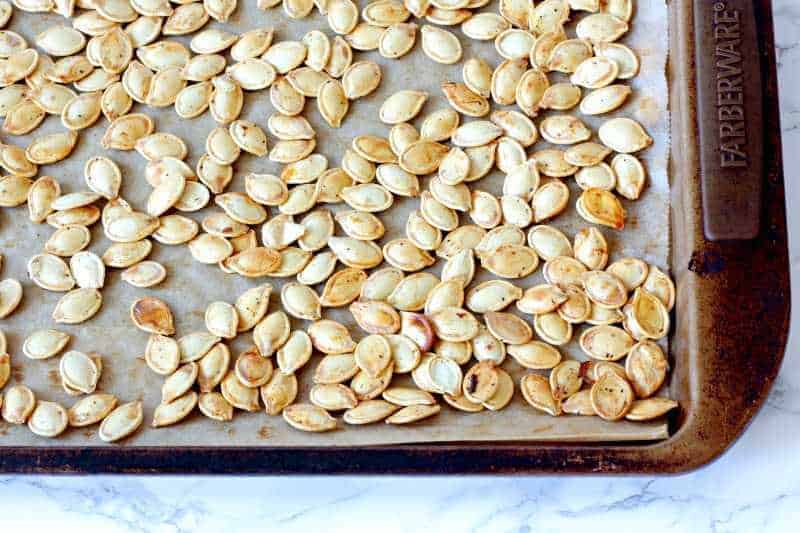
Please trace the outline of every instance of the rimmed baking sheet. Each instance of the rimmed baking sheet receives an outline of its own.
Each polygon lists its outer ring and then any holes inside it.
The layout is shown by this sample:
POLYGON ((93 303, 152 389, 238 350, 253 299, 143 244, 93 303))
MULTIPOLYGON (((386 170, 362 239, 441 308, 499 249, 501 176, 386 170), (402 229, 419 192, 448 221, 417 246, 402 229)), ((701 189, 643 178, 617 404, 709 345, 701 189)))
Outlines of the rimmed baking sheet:
MULTIPOLYGON (((73 335, 70 348, 101 353, 105 362, 99 390, 116 394, 122 402, 142 398, 145 408, 145 426, 121 444, 128 446, 265 446, 338 445, 361 446, 396 443, 458 441, 639 441, 665 438, 668 434, 665 421, 607 423, 595 417, 551 417, 528 407, 517 389, 510 405, 501 412, 461 413, 444 404, 440 415, 412 426, 393 427, 382 424, 354 427, 341 423, 338 430, 327 434, 306 434, 290 428, 280 417, 237 411, 231 423, 214 422, 196 412, 177 426, 155 430, 149 427, 164 379, 146 368, 142 355, 148 335, 133 327, 127 311, 135 298, 151 294, 167 301, 175 314, 178 336, 202 329, 205 305, 214 300, 233 301, 238 294, 260 282, 222 273, 216 266, 201 265, 192 259, 186 247, 155 244, 151 258, 162 262, 168 270, 167 280, 154 289, 135 289, 120 280, 120 270, 108 271, 102 310, 90 321, 78 326, 56 325, 49 317, 60 294, 44 291, 26 279, 26 260, 40 250, 54 228, 31 223, 25 206, 0 210, 0 245, 6 261, 1 276, 17 278, 24 284, 24 299, 19 309, 0 324, 8 339, 13 368, 11 383, 25 383, 42 399, 57 401, 68 407, 76 400, 60 390, 57 357, 44 361, 30 361, 22 354, 22 342, 32 331, 51 326, 73 335)), ((642 122, 656 143, 640 155, 649 173, 647 188, 638 202, 622 201, 628 213, 626 229, 620 232, 600 227, 611 247, 611 260, 631 254, 667 270, 669 265, 669 183, 667 173, 669 142, 668 94, 665 73, 668 50, 668 8, 662 0, 638 1, 630 32, 622 39, 641 56, 641 72, 631 83, 634 90, 631 100, 613 116, 631 116, 642 122)), ((328 156, 331 166, 336 166, 353 136, 361 134, 388 135, 389 128, 377 120, 377 109, 387 96, 400 89, 427 90, 431 96, 415 125, 428 113, 447 105, 438 87, 443 80, 461 81, 461 64, 446 66, 434 63, 423 54, 419 38, 413 52, 399 60, 385 60, 376 52, 355 52, 355 60, 368 59, 380 63, 384 78, 378 91, 353 103, 341 130, 329 130, 317 112, 315 99, 307 100, 305 115, 318 131, 317 151, 328 156)), ((89 157, 101 154, 111 157, 123 171, 122 195, 135 207, 142 210, 150 189, 143 176, 145 160, 135 152, 107 152, 98 145, 108 122, 101 118, 95 126, 82 132, 76 151, 64 162, 40 168, 40 175, 54 175, 66 193, 85 189, 82 166, 89 157)), ((242 1, 227 24, 208 24, 240 33, 258 27, 273 26, 277 40, 299 39, 309 29, 321 29, 332 36, 323 17, 316 14, 301 21, 290 20, 279 7, 266 12, 257 10, 254 1, 242 1)), ((188 162, 193 166, 203 153, 206 134, 216 125, 208 114, 190 121, 179 119, 172 108, 157 110, 136 104, 133 110, 153 116, 157 129, 182 136, 190 148, 188 162)), ((95 428, 70 429, 57 439, 38 438, 26 428, 0 422, 0 446, 73 446, 102 445, 95 428)), ((66 23, 59 15, 15 12, 9 27, 33 43, 35 34, 52 25, 66 23)), ((380 215, 388 230, 381 244, 404 233, 405 216, 419 204, 417 199, 397 199, 391 210, 380 215)), ((235 165, 235 177, 228 190, 243 190, 243 178, 248 172, 279 173, 280 165, 244 154, 235 165)), ((272 110, 266 91, 246 93, 243 117, 264 126, 272 110)), ((575 214, 574 203, 579 189, 568 179, 572 194, 568 210, 550 223, 571 237, 587 223, 575 214)), ((501 61, 492 44, 468 40, 457 26, 452 28, 464 46, 464 59, 476 54, 495 66, 501 61)), ((322 355, 316 354, 300 373, 299 401, 307 401, 312 372, 322 355)), ((472 187, 500 194, 503 174, 496 170, 472 187)), ((100 255, 111 244, 96 224, 90 249, 100 255)), ((586 326, 579 326, 570 345, 560 348, 565 357, 585 359, 575 341, 586 326)), ((346 322, 357 340, 362 335, 346 311, 328 311, 325 316, 346 322)), ((48 117, 33 135, 62 130, 58 117, 48 117)), ((230 344, 233 357, 253 342, 248 332, 230 344)), ((509 357, 503 365, 517 381, 526 372, 509 357)), ((268 279, 275 287, 269 310, 280 308, 277 293, 285 280, 268 279)), ((542 282, 541 270, 518 282, 523 288, 542 282)), ((25 147, 32 137, 5 137, 2 141, 25 147)), ((595 131, 605 117, 585 118, 595 131)), ((213 207, 188 215, 199 222, 213 207)), ((493 277, 482 270, 473 284, 493 277)), ((496 1, 479 10, 497 12, 496 1)), ((293 319, 293 327, 303 329, 309 324, 293 319)), ((540 140, 528 153, 549 146, 540 140)), ((325 205, 336 213, 347 206, 325 205)), ((188 44, 189 38, 171 37, 188 44)), ((574 36, 574 22, 567 31, 574 36)), ((430 270, 439 273, 441 263, 430 270)))

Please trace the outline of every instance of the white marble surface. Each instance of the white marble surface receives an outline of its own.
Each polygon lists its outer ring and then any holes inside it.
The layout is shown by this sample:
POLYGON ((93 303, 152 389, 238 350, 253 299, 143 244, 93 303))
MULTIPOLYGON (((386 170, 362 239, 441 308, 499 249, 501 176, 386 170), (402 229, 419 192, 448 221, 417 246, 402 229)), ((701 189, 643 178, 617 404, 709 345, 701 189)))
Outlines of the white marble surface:
MULTIPOLYGON (((48 526, 62 533, 80 532, 299 531, 453 531, 469 530, 534 532, 603 530, 628 531, 644 526, 649 533, 661 531, 724 532, 733 531, 796 531, 800 512, 800 359, 796 358, 800 314, 797 310, 785 364, 769 401, 742 438, 723 458, 699 472, 671 478, 632 477, 624 478, 354 478, 93 477, 0 476, 0 531, 45 530, 48 526)), ((789 205, 800 205, 800 186, 794 178, 800 167, 800 1, 774 0, 780 84, 784 155, 789 205)), ((792 280, 800 280, 800 230, 791 235, 792 280)), ((800 226, 800 213, 789 210, 789 227, 800 226)), ((795 311, 800 287, 794 283, 795 311)))

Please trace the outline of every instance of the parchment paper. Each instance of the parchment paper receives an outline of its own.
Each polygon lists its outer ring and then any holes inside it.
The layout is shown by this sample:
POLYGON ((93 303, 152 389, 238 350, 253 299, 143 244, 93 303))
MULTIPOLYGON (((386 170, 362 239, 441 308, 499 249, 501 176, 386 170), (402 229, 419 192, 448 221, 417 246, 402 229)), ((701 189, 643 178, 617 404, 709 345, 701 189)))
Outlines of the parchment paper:
MULTIPOLYGON (((595 417, 549 417, 528 406, 517 389, 511 404, 501 412, 461 413, 444 404, 440 415, 412 426, 394 427, 383 424, 353 427, 340 422, 338 430, 327 434, 306 434, 290 428, 280 417, 237 411, 232 423, 213 422, 196 412, 177 426, 155 430, 149 427, 163 379, 146 367, 142 355, 148 335, 133 327, 127 312, 135 298, 150 294, 168 301, 176 318, 177 336, 202 329, 205 305, 214 300, 233 301, 238 294, 263 280, 248 280, 193 261, 186 247, 155 244, 151 258, 162 262, 168 270, 168 280, 153 289, 136 289, 120 280, 120 270, 108 270, 102 310, 89 322, 76 326, 56 325, 49 316, 61 294, 41 290, 26 278, 26 260, 41 249, 54 228, 31 223, 24 207, 0 209, 0 245, 6 261, 1 277, 15 277, 24 283, 24 299, 17 311, 0 324, 7 336, 13 367, 12 383, 26 383, 41 398, 70 406, 76 399, 65 394, 59 386, 58 356, 46 361, 29 361, 20 349, 25 338, 36 329, 54 327, 74 336, 68 348, 102 353, 104 368, 98 390, 115 393, 123 402, 142 398, 145 406, 145 426, 121 444, 130 446, 251 445, 370 445, 410 442, 512 440, 563 441, 614 441, 658 439, 667 437, 666 423, 607 423, 595 417)), ((650 177, 641 200, 623 202, 629 215, 623 233, 601 228, 611 247, 611 260, 631 254, 667 269, 669 252, 669 235, 667 158, 668 146, 668 102, 665 69, 667 54, 667 10, 663 0, 640 0, 630 33, 622 40, 634 48, 641 58, 641 73, 632 82, 634 96, 617 114, 637 117, 653 137, 656 143, 641 155, 650 177)), ((377 121, 378 108, 387 96, 400 89, 428 90, 430 98, 416 123, 418 128, 424 115, 447 105, 438 86, 444 80, 461 81, 461 63, 448 67, 434 63, 422 53, 419 35, 413 52, 399 60, 385 60, 376 52, 355 52, 355 60, 370 59, 381 63, 384 78, 378 91, 353 103, 341 130, 329 130, 317 112, 315 99, 308 99, 305 114, 318 131, 318 151, 328 156, 331 166, 338 166, 344 149, 357 134, 388 135, 389 127, 377 121)), ((94 127, 81 133, 78 147, 65 162, 40 168, 40 175, 54 175, 67 193, 85 189, 83 163, 93 155, 105 154, 117 162, 123 171, 122 195, 136 208, 143 210, 150 189, 143 177, 145 160, 135 152, 104 151, 98 144, 108 122, 102 117, 94 127)), ((257 10, 253 0, 243 0, 228 24, 208 24, 240 33, 257 27, 274 26, 277 40, 300 39, 307 30, 318 28, 333 36, 323 18, 316 14, 302 21, 291 21, 279 7, 267 12, 257 10)), ((193 167, 202 153, 207 132, 216 125, 207 113, 188 122, 180 119, 171 107, 159 111, 136 104, 133 109, 153 116, 157 130, 180 135, 190 146, 189 162, 193 167)), ((0 446, 104 445, 97 436, 97 427, 70 429, 57 439, 35 437, 27 428, 0 423, 0 446)), ((28 14, 16 10, 9 27, 33 43, 36 34, 51 25, 69 23, 57 15, 28 14)), ((403 234, 406 215, 419 204, 417 199, 397 199, 392 209, 380 216, 389 229, 381 244, 403 234)), ((235 177, 228 190, 243 191, 243 177, 251 171, 279 174, 281 165, 244 154, 235 165, 235 177)), ((272 110, 266 91, 247 93, 243 116, 265 127, 272 110)), ((587 224, 575 214, 574 203, 579 189, 568 179, 572 192, 569 209, 551 223, 571 237, 587 224)), ((457 26, 452 28, 464 45, 464 59, 476 54, 495 66, 501 61, 491 42, 482 44, 464 37, 457 26)), ((321 356, 317 353, 300 373, 299 401, 307 401, 311 375, 321 356)), ((497 171, 471 186, 500 195, 503 175, 497 171)), ((97 223, 89 249, 101 255, 110 244, 97 223)), ((565 357, 585 359, 575 341, 586 326, 577 327, 573 342, 561 349, 565 357)), ((345 311, 327 311, 326 316, 347 322, 356 340, 363 336, 345 311)), ((232 358, 253 342, 248 332, 231 343, 232 358)), ((49 117, 34 135, 62 130, 58 117, 49 117)), ((526 372, 509 357, 503 365, 517 381, 526 372)), ((272 279, 274 287, 270 311, 280 307, 277 294, 284 280, 272 279)), ((519 283, 526 287, 542 282, 541 269, 519 283)), ((4 136, 3 141, 25 147, 31 138, 4 136)), ((215 207, 188 215, 198 221, 215 207)), ((473 283, 492 278, 483 270, 473 283)), ((307 323, 293 319, 293 328, 305 328, 307 323)), ((480 10, 497 12, 496 1, 480 10)), ((602 119, 586 119, 595 130, 602 119)), ((528 152, 548 146, 541 140, 528 152)), ((347 206, 329 206, 335 212, 347 206)), ((574 22, 567 31, 574 36, 574 22)), ((552 84, 561 77, 551 74, 552 84)), ((438 273, 442 264, 430 270, 438 273)), ((188 43, 188 38, 173 38, 188 43)))

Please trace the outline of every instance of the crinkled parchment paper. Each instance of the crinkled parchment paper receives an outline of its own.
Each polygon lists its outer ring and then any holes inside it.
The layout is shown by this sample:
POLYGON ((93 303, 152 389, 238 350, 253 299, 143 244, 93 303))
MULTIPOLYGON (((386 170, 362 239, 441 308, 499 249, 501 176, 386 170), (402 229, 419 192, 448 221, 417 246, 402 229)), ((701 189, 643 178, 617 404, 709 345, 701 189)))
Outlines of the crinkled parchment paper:
MULTIPOLYGON (((44 291, 27 280, 25 262, 40 250, 54 228, 29 222, 25 206, 0 210, 0 246, 6 259, 2 277, 15 277, 24 283, 24 297, 20 308, 0 325, 7 336, 13 365, 12 383, 26 383, 42 399, 55 400, 68 407, 76 400, 60 390, 57 357, 44 361, 27 360, 20 349, 25 337, 38 328, 55 327, 73 335, 69 348, 101 353, 105 362, 99 390, 116 394, 122 402, 142 398, 145 406, 145 425, 122 445, 132 446, 247 445, 369 445, 410 442, 513 440, 564 441, 606 441, 658 439, 667 436, 665 423, 607 423, 595 417, 549 417, 528 406, 517 389, 511 404, 501 412, 461 413, 444 404, 440 415, 412 426, 346 426, 326 434, 306 434, 290 428, 280 417, 237 411, 232 422, 222 423, 207 419, 197 412, 176 426, 154 430, 149 426, 163 379, 146 367, 142 355, 148 335, 134 328, 127 311, 135 298, 151 294, 167 301, 175 314, 178 336, 204 328, 203 315, 207 303, 216 300, 233 301, 243 290, 265 280, 248 280, 193 261, 186 247, 155 244, 151 258, 162 262, 168 270, 167 280, 154 289, 136 289, 121 281, 119 270, 109 270, 102 309, 90 322, 75 326, 56 325, 49 317, 60 294, 44 291)), ((666 269, 668 265, 669 235, 667 158, 668 148, 668 102, 665 69, 667 53, 667 9, 663 0, 640 0, 630 33, 622 39, 641 55, 641 73, 632 81, 634 96, 617 114, 637 117, 655 139, 655 144, 641 155, 649 172, 649 182, 640 201, 623 201, 629 217, 623 232, 600 228, 612 247, 611 259, 633 254, 666 269)), ((317 112, 315 99, 308 99, 305 114, 318 131, 318 149, 335 166, 354 135, 370 133, 387 136, 389 128, 377 121, 378 106, 387 96, 400 89, 427 90, 431 96, 420 117, 447 104, 438 87, 443 80, 461 80, 461 64, 445 66, 434 63, 422 53, 419 36, 414 51, 399 60, 385 60, 376 52, 355 52, 355 60, 368 59, 381 63, 384 78, 378 91, 353 103, 341 130, 329 130, 317 112)), ((98 144, 108 122, 103 118, 92 128, 81 133, 77 149, 65 162, 41 168, 40 174, 55 175, 66 193, 85 189, 82 166, 90 156, 105 154, 117 162, 124 173, 122 196, 142 210, 150 188, 143 178, 145 160, 135 152, 106 152, 98 144)), ((273 26, 278 40, 299 39, 307 30, 319 28, 332 35, 323 18, 318 15, 299 21, 289 20, 280 7, 264 12, 256 9, 254 0, 243 0, 227 25, 209 24, 240 33, 258 27, 273 26)), ((191 122, 179 119, 172 108, 157 110, 136 104, 133 109, 153 116, 157 130, 174 133, 186 140, 190 148, 188 162, 193 166, 202 154, 206 134, 216 125, 207 113, 191 122)), ((97 427, 70 429, 57 439, 35 437, 27 428, 0 423, 0 446, 104 445, 97 436, 97 427)), ((9 28, 23 34, 31 44, 35 35, 50 25, 68 22, 59 16, 15 12, 9 28)), ((389 230, 382 243, 403 233, 406 215, 417 206, 417 199, 398 199, 390 211, 380 215, 389 230)), ((235 166, 235 178, 229 189, 243 191, 243 176, 249 172, 279 173, 280 165, 244 154, 235 166)), ((267 92, 247 93, 243 116, 265 127, 272 110, 267 92)), ((587 224, 576 215, 573 205, 579 191, 569 179, 572 195, 569 209, 551 223, 570 236, 587 224)), ((469 40, 453 27, 464 47, 464 59, 476 54, 495 66, 500 62, 492 44, 469 40)), ((299 401, 307 401, 311 375, 321 356, 316 353, 300 374, 299 401)), ((500 194, 503 175, 497 171, 472 186, 500 194)), ((96 223, 90 249, 100 255, 110 243, 96 223)), ((561 349, 566 357, 585 359, 575 341, 586 326, 579 326, 571 344, 561 349)), ((34 134, 59 131, 62 127, 58 117, 49 117, 34 134)), ((327 316, 348 322, 356 340, 362 336, 345 311, 327 312, 327 316)), ((249 332, 232 342, 232 358, 252 342, 249 332)), ((524 371, 509 357, 503 366, 513 374, 516 384, 524 371)), ((541 270, 520 282, 524 288, 541 282, 541 270)), ((277 293, 283 280, 271 280, 275 286, 270 310, 279 308, 277 293)), ((5 136, 2 141, 26 147, 30 139, 5 136)), ((214 207, 189 215, 198 221, 214 207)), ((304 328, 308 324, 293 319, 293 328, 304 328)), ((496 1, 481 10, 497 12, 496 1)), ((491 278, 484 270, 474 283, 491 278)), ((589 119, 594 130, 603 119, 589 119)), ((541 140, 535 149, 548 146, 541 140)), ((574 23, 567 28, 574 36, 574 23)))

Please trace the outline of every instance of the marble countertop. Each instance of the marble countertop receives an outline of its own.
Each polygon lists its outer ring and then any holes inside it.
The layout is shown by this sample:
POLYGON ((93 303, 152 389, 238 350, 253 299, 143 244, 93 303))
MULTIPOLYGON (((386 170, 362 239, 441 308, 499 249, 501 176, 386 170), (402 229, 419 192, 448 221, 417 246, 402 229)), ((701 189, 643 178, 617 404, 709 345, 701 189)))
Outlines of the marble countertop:
MULTIPOLYGON (((374 530, 383 533, 426 530, 441 531, 467 530, 536 532, 561 531, 568 525, 571 531, 605 530, 631 524, 647 527, 648 533, 660 531, 726 532, 731 531, 796 531, 800 508, 800 360, 796 356, 800 313, 795 312, 786 360, 768 402, 742 438, 717 462, 693 474, 663 478, 644 477, 434 478, 356 478, 106 477, 0 476, 0 521, 3 531, 16 531, 35 524, 40 531, 51 525, 64 533, 75 531, 131 532, 260 531, 374 530)), ((800 53, 800 3, 795 0, 773 0, 781 97, 781 112, 788 205, 800 205, 800 185, 793 178, 800 170, 800 53)), ((800 280, 800 231, 791 234, 790 246, 793 281, 800 280)), ((789 210, 789 227, 800 227, 800 213, 789 210)), ((796 310, 800 286, 793 282, 796 310)))

